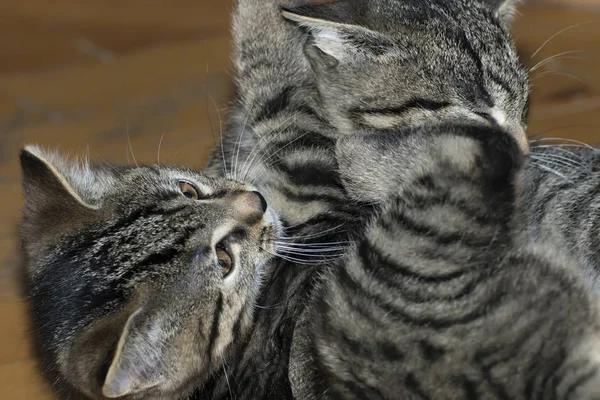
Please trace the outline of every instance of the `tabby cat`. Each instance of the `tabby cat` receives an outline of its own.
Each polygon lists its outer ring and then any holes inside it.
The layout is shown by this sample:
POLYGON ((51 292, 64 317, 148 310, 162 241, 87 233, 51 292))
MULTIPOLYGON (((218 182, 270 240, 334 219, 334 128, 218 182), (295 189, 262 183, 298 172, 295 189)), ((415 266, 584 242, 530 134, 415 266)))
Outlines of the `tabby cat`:
POLYGON ((533 243, 525 237, 527 228, 520 209, 523 157, 515 142, 504 130, 477 125, 443 124, 347 137, 338 141, 337 150, 341 176, 350 197, 359 202, 376 202, 381 205, 366 233, 339 266, 326 270, 296 330, 293 351, 292 385, 296 399, 600 399, 600 305, 577 262, 552 243, 533 243), (383 180, 387 185, 370 185, 383 180))
MULTIPOLYGON (((240 0, 234 20, 240 100, 234 129, 209 170, 213 174, 222 167, 242 183, 163 166, 111 169, 88 166, 77 171, 60 158, 34 148, 22 155, 27 206, 22 231, 29 268, 33 317, 46 371, 58 374, 54 383, 65 397, 80 391, 91 397, 182 398, 195 388, 192 398, 291 398, 290 377, 311 376, 302 369, 305 357, 294 357, 288 370, 295 328, 324 270, 317 265, 295 266, 284 260, 270 260, 269 251, 296 262, 307 254, 295 246, 310 246, 311 253, 329 260, 330 247, 362 237, 364 216, 372 208, 347 199, 335 154, 336 138, 357 131, 396 128, 425 121, 465 119, 503 126, 522 142, 528 83, 502 21, 507 15, 505 3, 431 1, 426 4, 414 1, 341 2, 339 6, 306 6, 284 12, 302 27, 284 22, 275 3, 256 0, 240 0), (280 228, 272 210, 279 216, 289 236, 301 244, 274 246, 280 228), (223 205, 241 196, 240 209, 253 208, 252 217, 223 205), (204 263, 211 275, 200 282, 194 278, 196 265, 204 263), (269 202, 267 213, 258 218, 257 206, 265 212, 261 196, 249 192, 256 187, 269 202), (195 229, 203 225, 201 242, 211 244, 199 253, 195 229), (368 65, 375 65, 370 85, 363 75, 368 65), (228 257, 232 262, 234 274, 228 275, 228 257), (226 221, 238 223, 232 232, 226 221), (223 234, 227 241, 212 243, 223 234), (391 82, 410 89, 397 90, 391 82), (185 219, 192 209, 196 218, 185 219), (372 21, 356 19, 367 14, 372 21)), ((298 333, 293 349, 298 352, 306 335, 298 333)), ((314 386, 296 384, 297 394, 314 386)))

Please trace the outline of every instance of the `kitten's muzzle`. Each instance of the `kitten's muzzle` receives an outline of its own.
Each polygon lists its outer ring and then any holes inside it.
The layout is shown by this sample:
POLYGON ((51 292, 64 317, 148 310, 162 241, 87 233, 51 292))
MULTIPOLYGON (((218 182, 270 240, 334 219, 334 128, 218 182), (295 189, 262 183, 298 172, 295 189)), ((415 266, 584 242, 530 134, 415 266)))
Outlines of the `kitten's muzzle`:
POLYGON ((240 219, 251 225, 261 220, 267 210, 268 205, 264 197, 257 191, 246 191, 235 194, 233 200, 233 204, 236 213, 240 219))

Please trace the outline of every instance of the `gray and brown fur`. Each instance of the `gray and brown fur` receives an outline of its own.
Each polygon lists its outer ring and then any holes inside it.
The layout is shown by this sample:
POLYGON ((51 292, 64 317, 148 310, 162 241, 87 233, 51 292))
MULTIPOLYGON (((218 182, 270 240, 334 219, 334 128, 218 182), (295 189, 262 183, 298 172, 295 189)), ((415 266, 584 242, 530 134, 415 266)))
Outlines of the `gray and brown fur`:
POLYGON ((305 399, 600 399, 600 319, 598 299, 582 273, 577 260, 554 244, 527 240, 527 223, 521 218, 520 205, 523 187, 522 168, 524 161, 516 144, 506 132, 481 126, 446 124, 440 125, 350 137, 338 143, 340 171, 350 196, 362 201, 378 202, 380 211, 374 215, 365 237, 353 247, 346 259, 326 273, 303 318, 292 353, 300 369, 291 376, 296 398, 305 399), (387 181, 389 186, 376 190, 368 190, 370 181, 387 181))
MULTIPOLYGON (((463 1, 403 2, 397 1, 345 2, 333 9, 329 6, 305 7, 284 12, 290 23, 284 20, 277 5, 270 1, 240 0, 234 18, 235 60, 239 99, 233 127, 208 170, 217 175, 222 167, 239 180, 253 183, 281 218, 290 236, 303 237, 305 245, 343 242, 360 237, 366 207, 349 200, 340 176, 335 151, 336 140, 353 130, 396 129, 407 124, 420 124, 427 120, 466 118, 495 125, 499 125, 498 116, 489 114, 490 106, 501 106, 506 116, 502 125, 516 136, 524 126, 525 107, 528 89, 526 77, 518 62, 505 25, 505 3, 491 4, 463 1), (367 8, 373 21, 338 20, 354 7, 367 8), (381 76, 394 85, 371 85, 361 76, 369 64, 374 63, 374 73, 367 75, 377 83, 381 76), (395 25, 422 33, 400 36, 388 27, 395 25), (447 79, 436 79, 434 75, 452 71, 458 62, 460 74, 450 74, 447 79), (419 53, 418 48, 426 46, 431 50, 444 50, 442 54, 419 53), (475 36, 481 33, 495 39, 487 45, 475 36), (430 92, 440 97, 440 104, 426 102, 430 92), (374 37, 389 46, 368 46, 374 37), (376 13, 379 6, 399 12, 376 13), (333 43, 323 42, 333 30, 333 43), (477 17, 474 26, 465 16, 477 17), (431 75, 419 76, 420 69, 431 75), (323 54, 333 46, 333 54, 323 54), (410 59, 416 64, 402 63, 410 59), (436 45, 427 40, 439 40, 436 45), (376 108, 364 110, 367 105, 376 108)), ((289 364, 298 367, 289 357, 296 325, 312 295, 315 283, 321 275, 322 268, 279 261, 265 268, 263 289, 259 294, 247 335, 231 343, 221 365, 210 364, 211 375, 200 373, 179 386, 180 376, 166 376, 165 381, 175 382, 172 393, 181 393, 197 388, 191 398, 290 398, 292 394, 289 364)), ((181 314, 182 319, 203 320, 202 313, 218 308, 218 297, 213 297, 192 316, 181 314)), ((53 337, 45 337, 46 344, 56 346, 47 358, 53 362, 49 368, 56 368, 56 350, 67 347, 53 337)), ((63 325, 87 326, 96 319, 80 313, 63 325)), ((117 342, 124 322, 107 322, 117 333, 105 337, 117 342)), ((47 332, 48 324, 61 322, 63 315, 52 314, 47 323, 39 324, 40 332, 47 332)), ((67 297, 63 301, 75 308, 78 299, 67 297)), ((81 382, 90 391, 99 389, 90 383, 81 382)), ((35 225, 30 232, 35 242, 35 225)), ((136 310, 123 312, 130 317, 136 310)), ((146 171, 127 170, 133 174, 146 171)), ((287 2, 292 6, 303 2, 287 2)), ((71 330, 71 339, 78 335, 71 330)), ((43 314, 50 312, 40 306, 43 314)), ((207 346, 205 342, 193 346, 207 346)))
POLYGON ((210 178, 188 169, 163 166, 133 167, 105 167, 73 162, 37 147, 27 147, 21 154, 25 203, 21 234, 27 265, 28 289, 35 339, 41 355, 42 371, 50 375, 59 394, 67 398, 75 397, 145 399, 186 398, 188 393, 223 368, 224 360, 236 352, 251 328, 255 304, 275 250, 273 242, 280 235, 278 222, 250 186, 221 178, 210 178), (215 255, 215 245, 225 241, 234 259, 234 267, 229 275, 223 276, 215 255), (178 186, 181 179, 197 186, 201 192, 198 201, 185 197, 178 186))

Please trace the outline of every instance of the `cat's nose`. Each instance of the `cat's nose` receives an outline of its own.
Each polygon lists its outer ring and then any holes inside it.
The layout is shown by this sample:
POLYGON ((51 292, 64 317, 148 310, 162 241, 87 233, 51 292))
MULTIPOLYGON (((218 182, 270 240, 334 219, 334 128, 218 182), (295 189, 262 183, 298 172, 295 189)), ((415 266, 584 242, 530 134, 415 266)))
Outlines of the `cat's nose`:
POLYGON ((264 197, 258 191, 249 191, 247 192, 241 192, 235 196, 235 208, 241 218, 251 223, 262 218, 267 209, 267 203, 264 197))
POLYGON ((264 197, 257 191, 253 191, 252 193, 254 193, 259 199, 261 208, 263 213, 266 212, 268 206, 266 201, 264 197))

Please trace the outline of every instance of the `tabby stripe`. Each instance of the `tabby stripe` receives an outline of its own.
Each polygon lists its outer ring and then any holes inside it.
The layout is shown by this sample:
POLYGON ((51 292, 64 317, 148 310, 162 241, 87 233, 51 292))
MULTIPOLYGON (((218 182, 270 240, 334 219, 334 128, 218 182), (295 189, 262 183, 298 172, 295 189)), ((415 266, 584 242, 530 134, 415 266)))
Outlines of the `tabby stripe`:
MULTIPOLYGON (((489 386, 496 394, 500 398, 509 400, 511 398, 502 384, 495 381, 492 375, 492 370, 495 366, 519 357, 531 339, 537 339, 536 333, 544 330, 544 325, 548 325, 539 319, 532 321, 528 321, 528 326, 519 333, 518 337, 512 339, 510 343, 497 345, 492 348, 477 351, 474 356, 474 360, 489 386)), ((533 304, 523 306, 529 309, 533 308, 544 309, 552 309, 552 304, 533 304)), ((538 369, 539 365, 532 368, 538 369)), ((539 359, 534 360, 536 363, 539 359)), ((522 315, 518 317, 524 318, 522 315)))
POLYGON ((336 386, 344 388, 346 393, 352 393, 353 397, 362 400, 371 400, 374 398, 367 395, 359 385, 359 382, 368 387, 363 381, 350 370, 344 371, 352 375, 351 380, 347 380, 336 374, 329 366, 325 364, 325 360, 331 356, 322 354, 321 353, 318 348, 319 346, 313 341, 311 348, 312 358, 319 377, 321 382, 317 383, 317 391, 323 393, 328 393, 331 398, 341 399, 347 397, 345 393, 340 393, 336 386))
POLYGON ((431 194, 424 195, 411 194, 411 200, 407 207, 412 210, 424 210, 436 206, 443 206, 452 207, 464 214, 469 216, 469 220, 474 220, 480 223, 489 223, 489 215, 486 213, 482 213, 480 208, 472 207, 470 203, 465 200, 454 199, 450 193, 446 192, 435 195, 431 194))
POLYGON ((574 222, 574 226, 582 226, 583 219, 586 219, 593 215, 594 208, 598 207, 597 206, 598 198, 598 194, 600 194, 600 183, 595 185, 588 190, 580 194, 574 203, 578 206, 572 207, 568 212, 568 216, 570 220, 574 222))
MULTIPOLYGON (((298 193, 287 187, 283 187, 278 188, 280 192, 292 201, 300 203, 309 203, 317 201, 325 202, 329 204, 336 205, 345 200, 345 196, 340 192, 339 196, 334 195, 317 191, 318 188, 312 188, 316 191, 313 193, 298 193)), ((310 189, 310 187, 303 187, 303 189, 310 189)))
POLYGON ((398 115, 398 116, 415 109, 423 110, 436 111, 450 106, 450 103, 421 98, 417 98, 409 101, 399 106, 394 107, 374 108, 353 108, 349 110, 350 113, 355 115, 360 114, 375 114, 398 115))
POLYGON ((413 373, 410 373, 405 377, 404 382, 405 386, 413 393, 423 400, 430 400, 430 398, 423 390, 423 389, 413 373))
POLYGON ((425 360, 429 362, 435 362, 445 355, 445 350, 443 347, 435 345, 425 339, 419 341, 420 349, 421 347, 421 352, 425 360))
MULTIPOLYGON (((463 51, 468 54, 475 63, 479 72, 479 79, 480 83, 484 83, 484 72, 485 70, 481 59, 477 51, 473 47, 470 40, 466 36, 465 32, 459 30, 455 36, 458 40, 460 46, 463 51)), ((495 105, 490 94, 486 90, 484 85, 474 85, 473 88, 480 88, 481 93, 477 93, 478 100, 483 100, 487 106, 492 107, 495 105)))
POLYGON ((487 77, 492 81, 499 86, 507 93, 511 94, 514 92, 513 91, 512 87, 499 76, 492 72, 488 70, 487 73, 487 77))
POLYGON ((352 277, 348 273, 345 268, 337 270, 338 274, 336 275, 341 281, 340 286, 346 290, 351 289, 355 291, 361 298, 367 298, 388 314, 407 324, 435 329, 443 329, 457 325, 465 325, 481 318, 497 309, 501 304, 504 292, 498 289, 491 293, 486 300, 476 308, 468 312, 463 315, 452 318, 445 318, 443 315, 438 318, 423 317, 411 315, 402 309, 394 305, 389 303, 378 294, 370 292, 352 277))
MULTIPOLYGON (((160 207, 155 205, 139 209, 120 218, 100 232, 97 233, 95 237, 98 238, 106 236, 118 231, 125 226, 131 225, 138 220, 153 215, 158 215, 170 216, 178 213, 186 209, 190 209, 188 205, 184 204, 169 209, 160 207)), ((179 198, 179 195, 175 196, 179 198)))
POLYGON ((301 166, 289 166, 283 163, 275 164, 274 168, 288 175, 288 179, 292 184, 300 186, 326 186, 333 187, 342 191, 342 185, 340 184, 339 175, 328 166, 318 162, 313 161, 309 161, 301 166))
MULTIPOLYGON (((335 140, 318 132, 299 128, 295 128, 293 137, 286 138, 281 140, 274 140, 270 144, 269 148, 274 152, 281 150, 285 150, 287 154, 291 151, 304 150, 309 150, 314 148, 321 149, 327 149, 333 151, 336 143, 335 140)), ((332 152, 332 159, 334 156, 332 152)))
MULTIPOLYGON (((470 269, 463 269, 447 273, 443 273, 434 275, 424 275, 415 270, 410 266, 401 263, 396 260, 390 260, 390 257, 385 257, 377 247, 366 239, 360 242, 358 250, 358 254, 365 268, 374 271, 388 270, 402 275, 410 279, 413 279, 427 283, 435 283, 433 284, 445 283, 462 277, 469 273, 470 269)), ((391 277, 389 274, 385 278, 391 277)))
POLYGON ((260 110, 255 118, 255 121, 260 122, 274 118, 288 107, 292 93, 296 89, 292 86, 287 86, 280 91, 277 95, 269 99, 264 105, 261 111, 260 110))
POLYGON ((467 234, 463 232, 447 233, 440 232, 438 227, 425 225, 409 217, 399 210, 394 210, 388 218, 384 219, 380 219, 378 225, 392 235, 396 235, 400 233, 399 231, 405 230, 417 236, 428 238, 441 245, 450 245, 459 244, 466 247, 479 248, 489 246, 493 238, 483 238, 467 234))
POLYGON ((336 343, 337 346, 344 347, 342 354, 351 354, 360 358, 375 362, 385 361, 398 362, 405 359, 405 354, 400 351, 394 343, 386 341, 372 341, 369 347, 369 342, 365 343, 350 338, 346 332, 333 323, 327 314, 323 314, 325 319, 318 325, 321 337, 328 337, 326 343, 336 343))
POLYGON ((569 386, 563 397, 565 399, 571 399, 571 396, 574 395, 576 390, 590 380, 595 377, 598 373, 598 367, 594 367, 589 371, 582 375, 569 386))
MULTIPOLYGON (((374 316, 372 311, 364 301, 360 300, 364 298, 365 293, 368 297, 368 294, 363 289, 344 269, 337 276, 339 283, 336 289, 340 291, 344 297, 344 300, 347 304, 352 306, 352 311, 376 327, 382 327, 382 322, 375 316, 374 316)), ((328 315, 332 312, 330 304, 322 299, 315 305, 320 315, 328 315)))
POLYGON ((211 329, 207 349, 207 358, 209 361, 212 360, 212 357, 217 338, 219 335, 219 331, 220 317, 222 312, 223 306, 223 296, 221 292, 219 294, 213 314, 211 329))
MULTIPOLYGON (((390 282, 396 282, 399 274, 426 284, 441 284, 446 283, 450 280, 459 278, 469 273, 469 270, 455 271, 461 276, 451 277, 448 279, 440 279, 438 282, 438 277, 429 277, 429 281, 421 279, 414 271, 414 268, 409 267, 396 261, 390 261, 388 257, 384 257, 374 249, 372 253, 366 252, 366 259, 363 254, 359 254, 362 260, 365 271, 373 277, 379 279, 380 283, 388 288, 392 291, 396 292, 399 288, 394 286, 390 285, 390 282), (403 274, 403 270, 408 271, 408 274, 403 274)), ((473 292, 482 282, 491 278, 491 274, 486 274, 478 273, 477 275, 464 284, 462 288, 456 293, 451 295, 439 296, 436 291, 430 292, 425 289, 423 294, 417 291, 417 284, 413 282, 408 288, 400 288, 400 292, 397 296, 414 303, 423 303, 433 301, 454 301, 459 300, 473 292)), ((401 280, 401 285, 405 285, 404 280, 401 280)))
POLYGON ((476 383, 472 381, 465 375, 460 375, 460 386, 462 387, 466 400, 478 400, 479 396, 478 389, 476 383))
POLYGON ((193 227, 185 227, 179 236, 171 243, 169 243, 167 248, 158 251, 150 254, 139 261, 136 265, 136 267, 146 267, 144 266, 166 263, 172 260, 174 256, 178 254, 189 238, 191 236, 197 231, 205 228, 204 224, 193 227))

